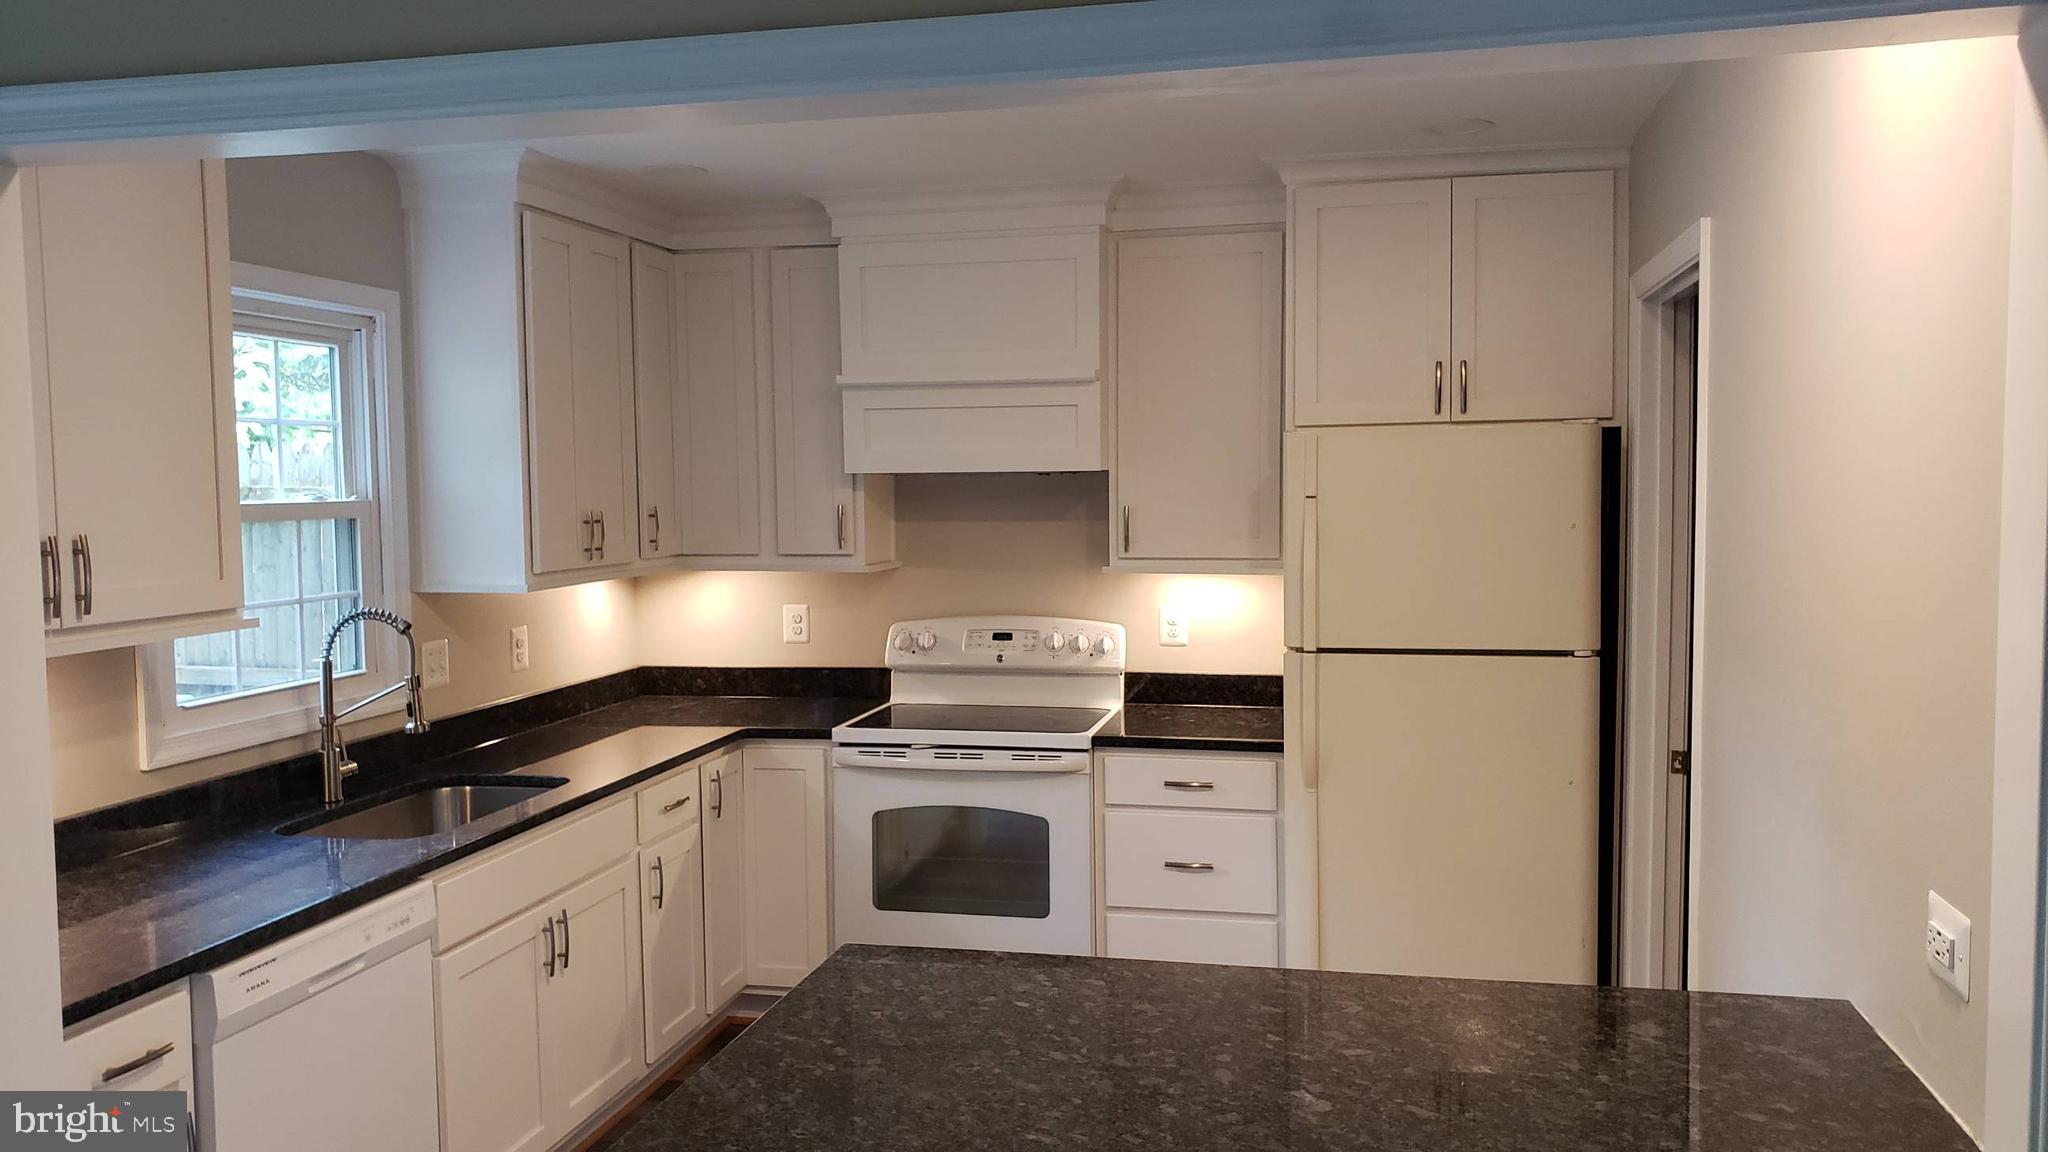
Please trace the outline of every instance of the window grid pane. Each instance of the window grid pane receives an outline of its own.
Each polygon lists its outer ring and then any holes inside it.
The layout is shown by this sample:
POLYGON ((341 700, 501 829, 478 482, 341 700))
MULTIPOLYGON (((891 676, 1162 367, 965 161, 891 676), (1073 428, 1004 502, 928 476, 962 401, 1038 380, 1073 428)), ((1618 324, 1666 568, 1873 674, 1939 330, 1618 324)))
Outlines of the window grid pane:
POLYGON ((347 478, 342 421, 342 357, 339 345, 313 340, 266 336, 255 332, 237 332, 234 339, 237 410, 237 441, 241 455, 241 500, 248 502, 341 500, 352 496, 347 478))
MULTIPOLYGON (((244 525, 245 581, 251 593, 244 610, 262 622, 256 628, 181 639, 173 644, 177 705, 190 708, 235 696, 316 682, 326 633, 335 620, 361 605, 360 523, 355 518, 252 521, 244 525)), ((361 626, 357 623, 336 640, 335 666, 338 676, 365 670, 365 654, 361 626)))

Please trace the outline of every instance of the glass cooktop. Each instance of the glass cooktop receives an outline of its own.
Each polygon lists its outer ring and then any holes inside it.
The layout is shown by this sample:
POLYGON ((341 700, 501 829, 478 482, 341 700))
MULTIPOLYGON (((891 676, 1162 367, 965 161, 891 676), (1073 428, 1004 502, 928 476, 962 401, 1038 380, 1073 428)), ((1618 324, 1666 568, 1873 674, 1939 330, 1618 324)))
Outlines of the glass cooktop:
POLYGON ((891 704, 850 723, 850 728, 889 731, 952 731, 974 733, 1086 734, 1110 714, 1106 709, 1078 707, 935 704, 891 704))

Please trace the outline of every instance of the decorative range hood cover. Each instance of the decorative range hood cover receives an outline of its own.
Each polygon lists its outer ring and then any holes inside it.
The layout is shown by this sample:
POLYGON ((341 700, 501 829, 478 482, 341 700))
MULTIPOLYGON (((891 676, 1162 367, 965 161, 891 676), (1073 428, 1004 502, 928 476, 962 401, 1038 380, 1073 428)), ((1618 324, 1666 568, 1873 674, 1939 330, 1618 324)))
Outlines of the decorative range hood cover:
POLYGON ((840 246, 841 375, 846 467, 854 473, 1059 471, 1101 470, 1104 465, 1102 402, 1104 236, 1111 184, 971 192, 825 197, 840 246))

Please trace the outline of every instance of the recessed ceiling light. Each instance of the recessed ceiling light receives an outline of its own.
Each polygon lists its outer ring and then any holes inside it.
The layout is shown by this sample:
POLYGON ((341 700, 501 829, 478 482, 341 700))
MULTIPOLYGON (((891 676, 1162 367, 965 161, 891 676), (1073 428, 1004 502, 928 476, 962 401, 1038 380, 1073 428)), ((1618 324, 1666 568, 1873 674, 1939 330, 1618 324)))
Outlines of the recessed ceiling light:
POLYGON ((1433 135, 1450 137, 1476 135, 1489 131, 1496 126, 1494 121, 1488 119, 1473 117, 1460 117, 1440 120, 1430 123, 1425 130, 1433 135))
POLYGON ((644 175, 666 179, 692 179, 710 174, 709 170, 702 166, 684 163, 663 163, 642 166, 637 170, 644 175))

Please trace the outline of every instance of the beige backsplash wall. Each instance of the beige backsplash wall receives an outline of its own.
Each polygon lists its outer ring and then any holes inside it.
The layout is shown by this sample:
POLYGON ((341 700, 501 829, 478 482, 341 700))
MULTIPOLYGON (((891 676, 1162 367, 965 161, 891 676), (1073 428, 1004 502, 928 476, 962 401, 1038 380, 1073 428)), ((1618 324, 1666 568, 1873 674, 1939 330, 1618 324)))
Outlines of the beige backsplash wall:
POLYGON ((871 666, 881 663, 888 626, 897 620, 957 614, 1008 612, 1072 616, 1122 623, 1129 629, 1128 668, 1138 671, 1280 674, 1282 657, 1282 581, 1280 576, 1180 576, 1104 571, 1109 541, 1107 481, 1103 473, 1072 474, 908 475, 897 477, 899 569, 874 574, 682 573, 642 578, 637 611, 641 663, 740 666, 871 666), (1157 611, 1164 602, 1177 602, 1191 617, 1192 644, 1178 649, 1158 645, 1157 611), (812 611, 814 639, 806 645, 781 641, 780 609, 789 602, 807 604, 812 611))

